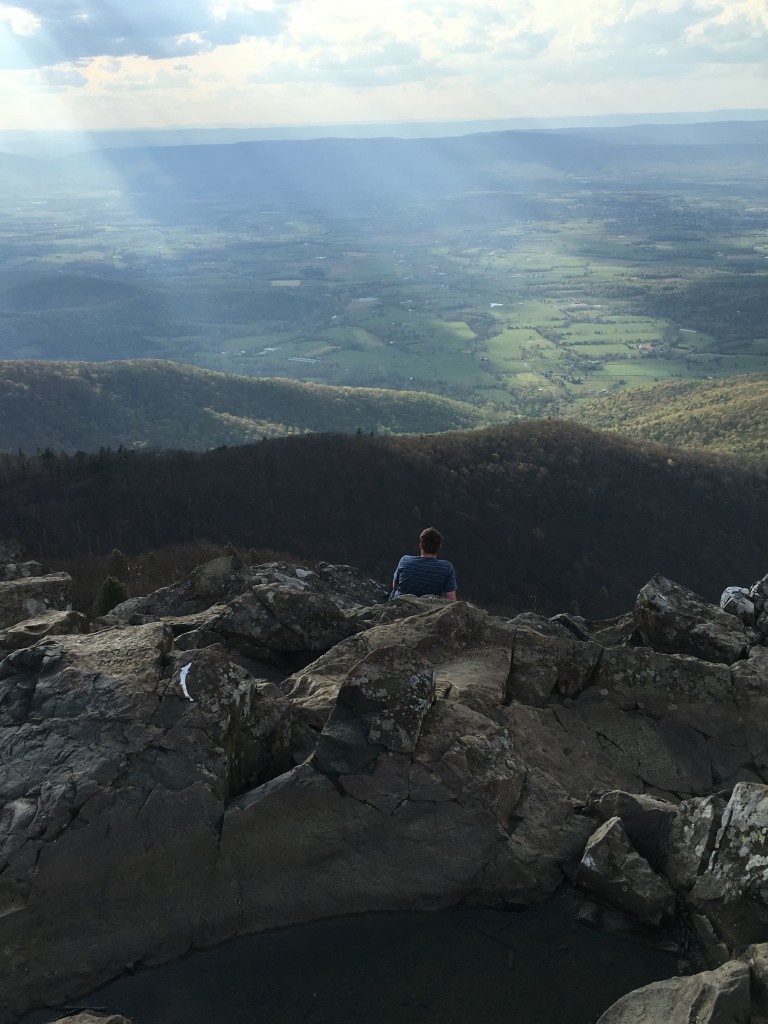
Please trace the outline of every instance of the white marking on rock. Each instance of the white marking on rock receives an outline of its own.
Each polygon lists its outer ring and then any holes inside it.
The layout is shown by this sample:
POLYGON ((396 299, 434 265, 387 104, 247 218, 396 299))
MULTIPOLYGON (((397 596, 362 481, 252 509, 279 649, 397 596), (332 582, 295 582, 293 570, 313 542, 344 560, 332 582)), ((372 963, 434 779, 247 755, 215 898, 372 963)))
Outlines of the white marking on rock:
POLYGON ((194 701, 189 692, 186 683, 186 678, 192 663, 189 663, 181 668, 180 675, 180 684, 182 688, 184 696, 190 701, 194 702, 194 701))

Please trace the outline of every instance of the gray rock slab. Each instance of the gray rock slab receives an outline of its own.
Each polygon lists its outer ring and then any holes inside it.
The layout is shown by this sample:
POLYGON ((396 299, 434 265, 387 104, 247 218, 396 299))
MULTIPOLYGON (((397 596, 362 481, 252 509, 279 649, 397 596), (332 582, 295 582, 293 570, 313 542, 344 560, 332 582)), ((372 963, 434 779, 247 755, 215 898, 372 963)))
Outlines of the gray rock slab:
POLYGON ((327 597, 282 585, 257 585, 232 599, 224 610, 205 621, 204 630, 221 635, 230 645, 247 644, 257 648, 285 652, 305 651, 322 652, 359 630, 359 626, 327 597))
POLYGON ((622 997, 599 1018, 598 1024, 697 1024, 751 1024, 749 967, 743 963, 731 961, 717 969, 688 977, 675 978, 651 984, 622 997))
POLYGON ((576 640, 566 629, 554 636, 538 633, 522 625, 513 632, 512 661, 506 703, 514 700, 535 706, 543 706, 554 697, 573 697, 590 684, 602 651, 598 644, 576 640))
POLYGON ((71 577, 66 573, 56 573, 43 576, 0 581, 0 629, 5 629, 25 620, 37 617, 53 610, 67 610, 71 605, 71 577))
POLYGON ((188 948, 193 924, 205 902, 206 884, 219 852, 220 826, 226 801, 245 785, 256 785, 289 764, 290 721, 286 699, 248 677, 219 651, 199 651, 174 659, 169 632, 160 624, 152 624, 84 636, 58 637, 55 644, 17 652, 18 670, 0 680, 0 897, 5 912, 0 916, 0 1018, 43 999, 62 1000, 91 988, 139 960, 175 958, 188 948), (51 655, 48 665, 27 668, 21 655, 51 655))
POLYGON ((748 964, 751 974, 752 1000, 752 1010, 756 1013, 768 1018, 768 942, 750 945, 739 958, 748 964))
POLYGON ((737 619, 683 587, 661 576, 655 576, 639 593, 634 610, 635 626, 644 643, 655 650, 669 653, 688 654, 706 661, 730 664, 746 656, 750 643, 744 625, 737 619))
POLYGON ((3 566, 0 570, 0 578, 4 580, 10 580, 33 577, 39 577, 44 575, 42 563, 34 561, 28 561, 24 562, 12 562, 3 566))
POLYGON ((485 612, 463 602, 449 603, 444 601, 429 610, 359 632, 338 644, 304 669, 287 678, 281 685, 284 692, 291 698, 298 723, 297 737, 301 737, 302 726, 319 734, 335 702, 340 688, 349 671, 374 650, 397 645, 419 652, 436 667, 446 664, 463 653, 477 635, 487 617, 485 612))
POLYGON ((634 917, 642 923, 657 929, 673 919, 675 911, 675 896, 666 881, 654 872, 649 863, 638 854, 628 839, 620 818, 614 817, 604 822, 590 837, 575 875, 576 883, 617 909, 634 917))
POLYGON ((695 883, 700 873, 706 869, 714 847, 726 801, 719 795, 711 795, 706 797, 684 801, 679 805, 677 814, 671 823, 664 858, 664 872, 674 887, 682 891, 689 891, 695 883))
POLYGON ((707 916, 722 939, 732 948, 762 941, 768 933, 768 785, 738 782, 723 812, 713 850, 705 867, 698 875, 689 897, 691 905, 707 916))
POLYGON ((618 647, 604 650, 595 671, 594 682, 595 687, 608 689, 622 707, 628 709, 641 708, 657 719, 683 705, 704 704, 711 711, 710 705, 733 701, 730 669, 725 665, 712 663, 688 656, 666 654, 643 648, 618 647))
POLYGON ((53 1024, 72 1024, 133 1024, 128 1018, 117 1014, 106 1014, 88 1011, 84 1011, 61 1018, 53 1024))
POLYGON ((383 751, 410 754, 415 751, 423 720, 435 697, 434 670, 432 664, 416 652, 395 645, 373 650, 350 670, 340 688, 336 702, 320 735, 312 762, 318 770, 332 776, 355 774, 374 762, 383 751))
POLYGON ((589 802, 602 822, 617 816, 621 821, 629 841, 641 856, 647 860, 656 872, 661 871, 665 860, 668 839, 671 827, 678 814, 678 809, 675 804, 646 795, 613 790, 596 797, 589 802))
POLYGON ((75 611, 58 611, 54 610, 20 622, 15 625, 0 631, 0 651, 6 652, 32 646, 44 637, 88 632, 88 620, 83 614, 75 611))

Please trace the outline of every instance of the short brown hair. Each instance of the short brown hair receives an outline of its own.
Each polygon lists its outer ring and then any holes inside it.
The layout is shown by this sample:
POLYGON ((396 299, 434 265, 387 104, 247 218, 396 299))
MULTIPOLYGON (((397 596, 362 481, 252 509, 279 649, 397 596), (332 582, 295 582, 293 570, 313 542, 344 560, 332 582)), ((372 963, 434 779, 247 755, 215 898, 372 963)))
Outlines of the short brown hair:
POLYGON ((442 546, 443 538, 439 531, 432 526, 423 530, 420 535, 420 544, 424 552, 428 554, 436 554, 442 546))

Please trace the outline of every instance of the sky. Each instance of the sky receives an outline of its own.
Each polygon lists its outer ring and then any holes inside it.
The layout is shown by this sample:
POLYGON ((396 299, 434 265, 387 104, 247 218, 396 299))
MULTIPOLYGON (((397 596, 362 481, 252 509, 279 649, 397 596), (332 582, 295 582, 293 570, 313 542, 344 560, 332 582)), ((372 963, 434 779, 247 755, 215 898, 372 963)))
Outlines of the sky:
POLYGON ((0 129, 82 130, 239 125, 296 125, 555 117, 642 112, 697 111, 768 107, 768 0, 25 0, 0 2, 0 129))

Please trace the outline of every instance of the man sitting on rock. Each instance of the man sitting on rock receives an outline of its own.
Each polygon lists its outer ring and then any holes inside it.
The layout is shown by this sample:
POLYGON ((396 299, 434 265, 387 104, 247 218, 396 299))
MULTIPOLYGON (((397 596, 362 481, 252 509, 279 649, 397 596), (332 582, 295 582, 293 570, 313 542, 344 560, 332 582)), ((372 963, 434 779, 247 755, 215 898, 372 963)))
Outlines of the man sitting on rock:
POLYGON ((420 556, 406 555, 401 558, 395 571, 391 598, 406 594, 418 596, 431 595, 443 596, 451 601, 456 601, 457 584, 454 568, 450 562, 436 557, 441 548, 443 539, 439 531, 432 526, 421 531, 419 544, 420 556))

